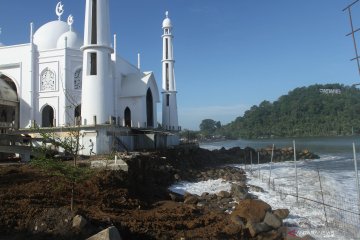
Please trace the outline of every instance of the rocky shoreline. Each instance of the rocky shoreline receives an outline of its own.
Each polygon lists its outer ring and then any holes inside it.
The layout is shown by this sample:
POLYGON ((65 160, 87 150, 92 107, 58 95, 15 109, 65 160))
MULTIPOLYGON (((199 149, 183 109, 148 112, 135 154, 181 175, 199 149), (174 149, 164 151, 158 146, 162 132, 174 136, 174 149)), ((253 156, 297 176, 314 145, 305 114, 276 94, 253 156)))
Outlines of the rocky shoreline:
MULTIPOLYGON (((255 149, 248 147, 242 149, 239 147, 235 147, 227 150, 223 148, 213 151, 217 151, 221 153, 226 153, 230 152, 235 155, 240 156, 244 163, 250 163, 251 159, 253 159, 253 163, 257 164, 257 159, 259 155, 259 163, 267 163, 271 161, 272 149, 271 147, 263 148, 259 149, 255 149)), ((286 148, 274 148, 273 157, 273 162, 294 161, 294 151, 292 147, 286 148)), ((313 153, 306 149, 301 150, 296 150, 296 156, 297 160, 312 159, 318 159, 320 158, 317 154, 313 153)))
MULTIPOLYGON (((162 152, 144 153, 120 154, 120 158, 127 162, 129 168, 128 172, 103 170, 95 172, 91 178, 75 187, 75 211, 71 212, 69 208, 69 185, 59 176, 51 176, 44 172, 28 165, 14 166, 0 166, 0 231, 1 239, 85 239, 109 227, 116 227, 123 239, 282 239, 286 238, 286 228, 282 226, 282 221, 288 213, 286 209, 275 210, 248 192, 250 186, 246 185, 246 176, 244 170, 223 166, 242 163, 246 154, 250 154, 251 149, 235 149, 211 151, 197 148, 191 149, 181 148, 162 152), (214 194, 204 193, 200 196, 188 194, 182 196, 169 191, 167 187, 178 181, 198 182, 210 179, 221 179, 232 182, 231 191, 214 194), (75 228, 73 224, 76 214, 87 220, 75 228)), ((86 167, 86 161, 80 164, 86 167)))
POLYGON ((183 196, 172 193, 170 195, 173 201, 182 202, 186 204, 194 205, 198 208, 206 208, 222 213, 228 213, 230 217, 230 224, 226 226, 225 231, 230 234, 238 234, 239 239, 248 239, 252 238, 259 239, 284 239, 287 234, 286 227, 283 226, 283 221, 289 214, 289 209, 280 209, 272 210, 271 206, 261 200, 257 200, 257 196, 249 193, 249 187, 254 191, 264 191, 262 188, 254 186, 248 186, 246 182, 246 175, 243 169, 228 167, 223 167, 216 169, 212 169, 198 173, 196 181, 204 181, 218 179, 231 182, 231 191, 222 191, 212 194, 205 192, 200 196, 193 194, 185 193, 183 196))

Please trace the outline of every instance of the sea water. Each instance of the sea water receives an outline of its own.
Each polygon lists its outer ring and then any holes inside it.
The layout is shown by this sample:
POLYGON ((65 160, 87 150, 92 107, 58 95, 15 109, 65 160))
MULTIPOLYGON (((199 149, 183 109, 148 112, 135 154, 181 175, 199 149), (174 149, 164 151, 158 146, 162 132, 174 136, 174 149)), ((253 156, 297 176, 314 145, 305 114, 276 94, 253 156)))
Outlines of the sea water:
MULTIPOLYGON (((317 160, 301 160, 296 163, 298 180, 296 185, 295 176, 295 166, 294 161, 278 163, 256 165, 257 159, 255 155, 252 165, 243 165, 240 161, 236 167, 246 168, 248 175, 248 184, 258 186, 265 190, 261 192, 251 192, 271 205, 273 209, 286 208, 290 209, 290 216, 284 221, 290 230, 289 235, 304 236, 308 234, 318 239, 360 239, 360 218, 359 213, 360 209, 356 186, 356 178, 354 166, 352 143, 355 142, 360 159, 360 137, 349 137, 306 138, 288 139, 244 140, 225 141, 201 144, 200 147, 213 150, 213 149, 237 147, 251 147, 257 149, 265 147, 271 147, 273 143, 276 148, 291 147, 295 139, 297 150, 307 149, 321 157, 317 160)), ((194 185, 188 184, 183 190, 191 193, 194 185)), ((203 185, 217 189, 208 182, 203 185)), ((196 185, 197 190, 203 188, 196 185)))

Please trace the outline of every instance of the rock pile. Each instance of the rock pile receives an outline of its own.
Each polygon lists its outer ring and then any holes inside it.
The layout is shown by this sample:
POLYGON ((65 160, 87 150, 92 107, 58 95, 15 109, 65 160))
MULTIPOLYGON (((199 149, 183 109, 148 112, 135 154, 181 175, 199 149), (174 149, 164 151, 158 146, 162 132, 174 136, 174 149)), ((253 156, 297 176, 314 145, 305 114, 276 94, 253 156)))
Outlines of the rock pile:
POLYGON ((223 179, 227 181, 231 181, 244 182, 246 181, 246 174, 244 170, 242 169, 231 167, 221 167, 217 168, 211 168, 202 170, 190 169, 186 172, 181 175, 177 174, 178 175, 173 177, 177 180, 182 179, 182 180, 186 180, 205 181, 211 179, 223 179))
MULTIPOLYGON (((199 171, 192 171, 191 169, 186 177, 188 179, 192 176, 194 181, 206 181, 210 179, 222 179, 225 181, 229 181, 233 182, 230 191, 221 191, 216 194, 212 194, 205 192, 200 196, 193 194, 187 193, 183 196, 175 193, 169 193, 170 197, 173 201, 182 202, 186 204, 193 204, 200 208, 207 207, 214 210, 218 211, 227 212, 231 212, 235 207, 238 201, 245 199, 252 198, 256 197, 248 193, 248 188, 246 185, 246 177, 245 172, 241 169, 230 167, 221 167, 223 168, 214 169, 212 168, 207 170, 199 171)), ((180 175, 176 174, 175 179, 181 179, 180 175)))
MULTIPOLYGON (((224 155, 230 155, 237 156, 240 162, 245 161, 246 163, 250 163, 250 160, 253 159, 253 163, 257 163, 257 157, 259 152, 259 157, 260 163, 265 163, 270 162, 271 158, 272 151, 272 147, 263 148, 259 149, 255 149, 248 147, 243 149, 239 147, 235 147, 227 150, 223 148, 219 150, 214 150, 213 152, 224 155)), ((294 157, 294 152, 292 146, 287 148, 274 148, 273 162, 292 161, 294 157)), ((314 153, 313 153, 306 149, 302 150, 297 150, 296 155, 298 160, 311 159, 319 159, 320 157, 314 153)))
MULTIPOLYGON (((210 179, 221 179, 232 182, 230 191, 221 191, 216 194, 212 194, 205 192, 200 196, 195 194, 186 193, 184 196, 174 193, 169 193, 171 200, 188 204, 193 204, 200 208, 205 207, 215 210, 229 213, 233 211, 236 207, 237 203, 245 199, 256 199, 257 197, 249 193, 249 189, 246 183, 246 177, 245 172, 241 169, 230 167, 225 167, 217 169, 212 169, 201 171, 196 173, 191 171, 188 173, 195 176, 195 181, 206 181, 210 179)), ((256 191, 263 191, 261 188, 257 187, 256 191)), ((176 177, 181 178, 178 174, 176 177)))
POLYGON ((285 209, 280 209, 272 211, 271 206, 264 202, 260 200, 254 199, 247 199, 242 201, 237 205, 235 209, 231 214, 231 219, 234 224, 240 226, 244 231, 245 238, 248 238, 265 239, 269 240, 274 239, 282 239, 283 235, 286 230, 282 225, 282 221, 289 215, 289 210, 285 209))
MULTIPOLYGON (((196 209, 200 209, 207 208, 214 211, 230 214, 231 223, 226 231, 235 232, 241 235, 245 239, 262 239, 264 240, 283 239, 287 229, 283 225, 283 220, 289 216, 289 209, 282 209, 272 210, 271 206, 249 193, 249 189, 256 191, 265 191, 259 187, 253 186, 247 186, 244 170, 230 167, 222 167, 224 168, 206 170, 191 174, 194 175, 197 181, 205 181, 211 179, 217 179, 221 178, 231 182, 231 191, 221 191, 216 194, 212 194, 205 192, 201 196, 187 193, 183 196, 172 193, 170 193, 172 201, 182 202, 187 205, 191 205, 196 209)), ((178 174, 177 178, 182 178, 178 174)))
MULTIPOLYGON (((292 147, 288 147, 290 148, 274 148, 274 153, 273 160, 274 162, 289 161, 294 159, 294 151, 292 147)), ((296 156, 298 160, 309 159, 319 159, 320 157, 306 149, 300 151, 296 151, 296 156)), ((260 161, 265 161, 271 159, 272 150, 271 146, 267 148, 256 150, 261 153, 260 154, 260 161)))

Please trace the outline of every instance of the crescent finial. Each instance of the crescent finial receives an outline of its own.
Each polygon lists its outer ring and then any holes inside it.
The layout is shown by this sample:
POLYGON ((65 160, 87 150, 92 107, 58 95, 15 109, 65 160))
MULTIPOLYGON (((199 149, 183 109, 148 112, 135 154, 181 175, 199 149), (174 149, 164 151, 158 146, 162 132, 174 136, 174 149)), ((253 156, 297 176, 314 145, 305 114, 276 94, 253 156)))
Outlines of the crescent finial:
POLYGON ((166 18, 168 18, 169 12, 167 11, 165 12, 166 18))
POLYGON ((55 9, 56 13, 57 17, 58 15, 58 20, 61 20, 61 16, 63 15, 64 11, 64 6, 60 0, 56 6, 56 11, 55 9))
POLYGON ((67 21, 68 24, 70 28, 70 31, 72 31, 72 26, 74 22, 74 19, 72 15, 69 15, 67 21))

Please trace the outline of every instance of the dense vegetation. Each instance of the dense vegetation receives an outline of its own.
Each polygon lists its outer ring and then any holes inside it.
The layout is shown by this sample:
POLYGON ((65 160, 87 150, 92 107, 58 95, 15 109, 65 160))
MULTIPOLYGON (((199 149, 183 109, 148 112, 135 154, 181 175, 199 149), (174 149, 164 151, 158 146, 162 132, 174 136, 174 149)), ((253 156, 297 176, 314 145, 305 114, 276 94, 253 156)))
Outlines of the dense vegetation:
POLYGON ((360 90, 354 87, 346 86, 339 84, 328 84, 324 85, 315 85, 297 88, 287 94, 282 96, 275 102, 264 101, 257 106, 255 105, 245 112, 243 116, 237 118, 232 122, 221 127, 221 123, 211 119, 205 119, 200 123, 200 132, 192 131, 185 131, 182 137, 192 139, 208 139, 219 138, 223 136, 234 139, 241 138, 259 138, 309 136, 332 136, 356 134, 360 134, 360 90))
POLYGON ((252 106, 251 109, 245 112, 243 117, 239 117, 234 121, 218 130, 217 133, 230 138, 260 138, 279 137, 302 136, 319 136, 342 135, 347 135, 360 132, 360 90, 355 88, 338 84, 329 84, 325 85, 314 85, 307 87, 297 88, 287 94, 282 96, 275 102, 264 101, 258 106, 252 106))

